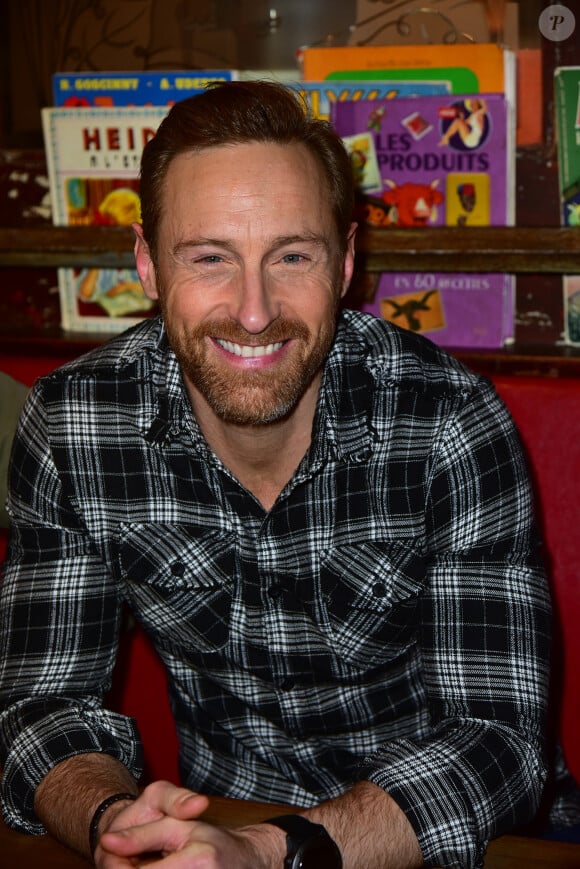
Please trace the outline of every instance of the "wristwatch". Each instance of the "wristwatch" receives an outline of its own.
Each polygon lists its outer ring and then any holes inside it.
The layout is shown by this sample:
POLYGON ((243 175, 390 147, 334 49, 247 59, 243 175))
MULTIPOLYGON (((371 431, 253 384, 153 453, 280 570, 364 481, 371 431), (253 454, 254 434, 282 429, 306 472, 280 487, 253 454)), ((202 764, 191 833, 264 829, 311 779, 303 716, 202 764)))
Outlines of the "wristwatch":
POLYGON ((281 828, 287 833, 287 853, 283 865, 285 869, 342 869, 342 860, 339 848, 323 826, 309 821, 302 816, 290 814, 274 817, 263 821, 281 828))

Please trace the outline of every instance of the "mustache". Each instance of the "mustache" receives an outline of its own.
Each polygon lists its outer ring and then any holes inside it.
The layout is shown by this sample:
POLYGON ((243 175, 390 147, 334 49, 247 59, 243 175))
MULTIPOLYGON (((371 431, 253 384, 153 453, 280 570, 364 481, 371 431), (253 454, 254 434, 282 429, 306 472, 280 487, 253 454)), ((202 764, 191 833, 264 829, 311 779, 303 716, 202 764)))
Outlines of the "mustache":
POLYGON ((299 321, 284 317, 280 317, 271 323, 262 332, 256 333, 248 332, 236 321, 232 319, 212 320, 199 324, 190 331, 190 338, 197 339, 207 338, 219 339, 236 343, 257 346, 266 346, 269 344, 295 339, 307 341, 310 334, 306 325, 299 321))

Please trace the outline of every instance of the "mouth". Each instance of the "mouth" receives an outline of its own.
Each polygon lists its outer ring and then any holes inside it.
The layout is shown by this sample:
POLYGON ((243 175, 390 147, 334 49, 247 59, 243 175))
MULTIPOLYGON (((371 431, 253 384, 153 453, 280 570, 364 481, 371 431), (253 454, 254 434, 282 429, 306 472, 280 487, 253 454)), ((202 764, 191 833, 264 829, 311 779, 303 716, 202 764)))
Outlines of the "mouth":
POLYGON ((273 354, 277 352, 284 346, 284 342, 277 342, 265 345, 252 345, 240 344, 217 338, 216 343, 226 351, 238 357, 245 358, 262 358, 273 354))

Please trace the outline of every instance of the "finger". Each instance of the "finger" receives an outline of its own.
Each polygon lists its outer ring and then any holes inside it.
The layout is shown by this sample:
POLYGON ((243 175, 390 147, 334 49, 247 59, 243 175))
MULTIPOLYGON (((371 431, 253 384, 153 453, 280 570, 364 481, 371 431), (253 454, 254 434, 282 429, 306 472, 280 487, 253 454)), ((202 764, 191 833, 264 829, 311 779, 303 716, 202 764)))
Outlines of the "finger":
POLYGON ((137 864, 133 858, 120 856, 106 851, 99 846, 95 853, 94 860, 96 869, 133 869, 137 865, 148 865, 147 863, 137 864))
POLYGON ((206 810, 209 804, 209 799, 205 796, 185 788, 178 787, 169 782, 157 781, 147 787, 143 792, 142 796, 150 807, 161 814, 180 819, 191 819, 197 817, 206 810))
POLYGON ((138 826, 103 833, 100 840, 100 847, 105 851, 121 857, 126 857, 165 852, 172 852, 180 849, 189 841, 193 827, 197 826, 195 821, 183 821, 166 816, 158 820, 138 826))
POLYGON ((205 812, 209 805, 209 798, 205 795, 189 792, 176 798, 172 804, 171 810, 166 813, 173 817, 184 820, 187 819, 195 819, 205 812))

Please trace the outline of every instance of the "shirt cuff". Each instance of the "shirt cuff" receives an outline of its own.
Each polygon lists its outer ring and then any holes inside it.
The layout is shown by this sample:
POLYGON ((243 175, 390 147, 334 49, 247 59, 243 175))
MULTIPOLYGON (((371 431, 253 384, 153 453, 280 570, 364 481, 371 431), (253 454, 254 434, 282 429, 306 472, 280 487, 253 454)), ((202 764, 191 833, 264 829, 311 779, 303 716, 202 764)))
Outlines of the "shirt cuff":
POLYGON ((394 741, 365 761, 363 772, 366 778, 386 791, 403 811, 414 829, 426 864, 467 869, 481 869, 489 839, 531 819, 538 806, 546 773, 541 754, 507 727, 476 721, 466 721, 446 738, 435 737, 420 744, 405 740, 394 741))
POLYGON ((70 757, 86 753, 106 753, 116 758, 127 767, 137 781, 143 772, 142 746, 134 719, 104 709, 55 698, 51 701, 26 701, 2 716, 1 733, 4 744, 11 744, 2 773, 0 796, 4 820, 10 826, 22 832, 41 835, 47 832, 34 813, 34 797, 37 786, 51 768, 70 757), (13 741, 6 739, 10 731, 17 735, 13 741), (12 721, 7 719, 11 713, 12 721))

